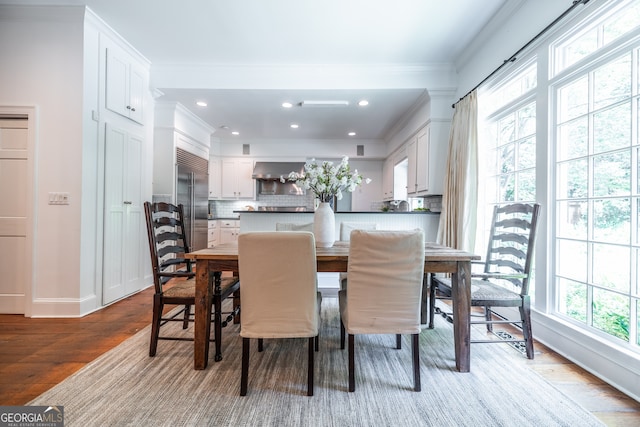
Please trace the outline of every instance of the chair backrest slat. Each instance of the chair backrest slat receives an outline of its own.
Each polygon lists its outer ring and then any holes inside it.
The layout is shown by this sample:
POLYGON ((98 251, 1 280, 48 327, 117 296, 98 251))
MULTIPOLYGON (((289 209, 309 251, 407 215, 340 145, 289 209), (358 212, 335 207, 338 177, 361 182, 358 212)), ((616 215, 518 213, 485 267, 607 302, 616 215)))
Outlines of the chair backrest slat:
POLYGON ((521 273, 526 276, 522 279, 512 278, 508 279, 519 291, 522 295, 526 295, 528 291, 532 265, 533 251, 540 207, 537 203, 530 204, 526 203, 515 203, 504 205, 496 205, 494 209, 485 265, 485 273, 521 273))
POLYGON ((156 293, 162 293, 162 285, 171 279, 160 274, 179 270, 192 273, 192 261, 184 258, 184 254, 190 252, 184 226, 184 210, 182 205, 175 205, 163 202, 157 203, 144 202, 148 238, 156 293))

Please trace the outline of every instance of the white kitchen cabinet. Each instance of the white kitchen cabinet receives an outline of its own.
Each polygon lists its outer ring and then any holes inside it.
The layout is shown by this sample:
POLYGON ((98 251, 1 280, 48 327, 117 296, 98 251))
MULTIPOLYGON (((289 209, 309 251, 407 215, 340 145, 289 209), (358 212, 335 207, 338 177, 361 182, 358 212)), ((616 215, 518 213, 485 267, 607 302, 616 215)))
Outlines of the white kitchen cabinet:
POLYGON ((255 199, 255 189, 256 185, 255 181, 252 177, 253 169, 253 160, 246 158, 224 158, 221 162, 221 186, 222 198, 229 199, 255 199))
POLYGON ((219 240, 220 244, 228 243, 237 242, 239 233, 239 220, 219 220, 220 234, 220 238, 219 240))
POLYGON ((218 157, 211 156, 209 160, 209 199, 217 199, 221 197, 222 188, 221 185, 220 160, 218 157))
POLYGON ((383 200, 385 201, 394 200, 394 165, 395 161, 393 156, 389 156, 383 163, 383 200))
POLYGON ((144 197, 144 138, 107 123, 105 130, 105 141, 104 202, 105 208, 104 227, 103 290, 103 304, 109 303, 144 288, 145 259, 148 255, 148 247, 143 209, 144 197))
MULTIPOLYGON (((430 150, 430 130, 428 125, 416 133, 407 143, 408 167, 407 191, 409 196, 417 196, 425 194, 429 191, 429 164, 431 159, 429 154, 430 150)), ((434 161, 443 161, 440 159, 434 159, 434 161)))
POLYGON ((106 62, 106 108, 121 115, 139 123, 143 123, 143 99, 146 77, 146 72, 126 53, 114 45, 110 45, 106 50, 107 59, 106 62))
POLYGON ((209 220, 208 223, 208 242, 207 247, 212 248, 218 245, 219 243, 219 232, 218 221, 216 220, 209 220))

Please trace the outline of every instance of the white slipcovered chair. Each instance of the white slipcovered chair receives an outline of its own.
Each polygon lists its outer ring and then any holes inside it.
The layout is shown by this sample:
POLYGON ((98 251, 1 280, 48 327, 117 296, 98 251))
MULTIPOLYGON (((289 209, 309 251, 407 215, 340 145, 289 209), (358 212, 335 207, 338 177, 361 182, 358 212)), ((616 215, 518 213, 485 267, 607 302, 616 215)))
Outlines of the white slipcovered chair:
MULTIPOLYGON (((341 222, 340 227, 340 233, 339 240, 347 242, 350 241, 350 237, 351 231, 356 230, 376 230, 378 227, 377 223, 363 222, 341 222)), ((340 289, 346 289, 347 283, 347 273, 340 273, 339 276, 340 289)))
POLYGON ((250 339, 258 339, 258 351, 263 351, 263 338, 309 338, 307 396, 313 396, 314 360, 314 353, 318 348, 320 294, 317 290, 316 277, 316 256, 314 235, 310 232, 275 232, 251 232, 240 234, 238 241, 239 267, 239 274, 241 278, 242 312, 240 333, 243 343, 241 382, 240 396, 245 396, 247 392, 248 378, 250 339))
POLYGON ((424 268, 424 235, 421 230, 409 231, 376 231, 354 230, 351 235, 348 270, 349 280, 348 290, 340 290, 339 295, 339 303, 341 322, 341 348, 344 349, 345 331, 348 335, 349 345, 349 391, 355 391, 355 334, 396 334, 396 348, 401 349, 401 334, 411 334, 414 382, 414 391, 420 391, 419 336, 421 331, 420 318, 420 310, 424 268))

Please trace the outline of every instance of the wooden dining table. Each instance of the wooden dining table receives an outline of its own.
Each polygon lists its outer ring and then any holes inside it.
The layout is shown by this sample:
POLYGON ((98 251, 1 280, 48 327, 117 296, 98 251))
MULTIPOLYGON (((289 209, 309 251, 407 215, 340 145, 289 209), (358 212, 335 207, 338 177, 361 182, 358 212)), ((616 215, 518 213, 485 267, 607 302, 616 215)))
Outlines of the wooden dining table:
MULTIPOLYGON (((423 288, 423 301, 421 313, 421 320, 424 325, 427 321, 426 312, 428 290, 427 283, 429 273, 450 273, 452 281, 453 326, 456 368, 460 372, 470 372, 470 287, 471 261, 480 259, 479 256, 433 243, 425 243, 425 284, 423 288)), ((210 284, 210 273, 230 271, 238 275, 238 243, 225 243, 212 248, 202 249, 186 254, 187 258, 195 260, 196 266, 195 328, 194 351, 194 369, 199 370, 205 369, 208 363, 212 291, 210 284)), ((349 242, 336 242, 331 248, 316 248, 317 272, 347 272, 349 249, 349 242)), ((240 295, 242 287, 242 280, 240 276, 240 295)), ((283 268, 286 268, 286 260, 283 260, 283 268)))

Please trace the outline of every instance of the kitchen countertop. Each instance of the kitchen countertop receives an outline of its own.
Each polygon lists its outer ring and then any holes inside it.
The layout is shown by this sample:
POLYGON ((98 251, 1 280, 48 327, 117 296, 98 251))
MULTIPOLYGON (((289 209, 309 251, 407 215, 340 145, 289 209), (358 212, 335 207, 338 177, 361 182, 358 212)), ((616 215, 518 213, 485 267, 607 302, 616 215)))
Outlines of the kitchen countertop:
MULTIPOLYGON (((422 211, 412 211, 408 212, 392 211, 354 211, 340 212, 336 212, 334 213, 345 214, 440 214, 440 212, 422 211)), ((238 210, 232 212, 242 214, 313 214, 315 211, 294 211, 296 212, 288 211, 260 211, 238 210)))

